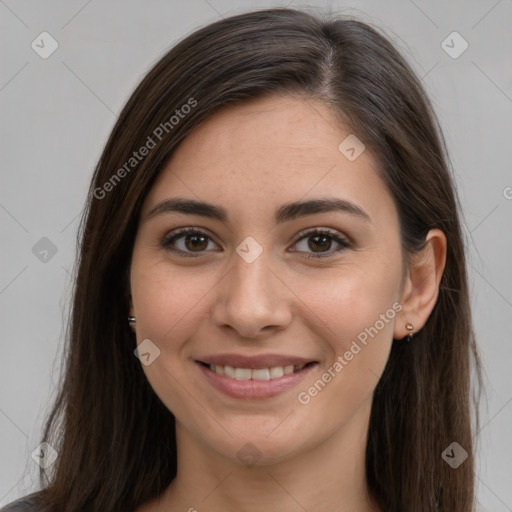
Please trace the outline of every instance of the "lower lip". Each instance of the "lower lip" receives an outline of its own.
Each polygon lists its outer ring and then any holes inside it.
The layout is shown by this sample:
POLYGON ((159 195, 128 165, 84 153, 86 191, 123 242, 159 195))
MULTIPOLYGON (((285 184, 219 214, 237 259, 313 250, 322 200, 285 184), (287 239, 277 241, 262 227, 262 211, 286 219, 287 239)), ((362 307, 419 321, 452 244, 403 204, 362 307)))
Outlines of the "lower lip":
POLYGON ((212 386, 227 395, 233 398, 255 400, 269 398, 277 395, 295 386, 304 379, 307 374, 317 366, 317 363, 305 367, 298 371, 291 374, 284 375, 280 378, 268 380, 238 380, 224 376, 212 371, 207 367, 200 363, 196 362, 203 374, 212 386))

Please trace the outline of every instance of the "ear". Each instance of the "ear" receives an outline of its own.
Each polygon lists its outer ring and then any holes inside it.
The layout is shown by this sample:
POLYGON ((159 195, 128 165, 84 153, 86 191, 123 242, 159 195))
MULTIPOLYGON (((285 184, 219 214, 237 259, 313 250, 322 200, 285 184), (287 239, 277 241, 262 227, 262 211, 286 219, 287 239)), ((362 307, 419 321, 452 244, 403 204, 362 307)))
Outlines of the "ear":
POLYGON ((431 229, 427 235, 425 247, 417 254, 412 255, 402 292, 400 302, 403 308, 400 314, 402 319, 395 324, 394 339, 402 339, 409 334, 417 332, 423 328, 435 305, 439 294, 439 286, 445 267, 447 242, 444 233, 438 229, 431 229), (415 328, 410 331, 405 327, 409 322, 415 328))

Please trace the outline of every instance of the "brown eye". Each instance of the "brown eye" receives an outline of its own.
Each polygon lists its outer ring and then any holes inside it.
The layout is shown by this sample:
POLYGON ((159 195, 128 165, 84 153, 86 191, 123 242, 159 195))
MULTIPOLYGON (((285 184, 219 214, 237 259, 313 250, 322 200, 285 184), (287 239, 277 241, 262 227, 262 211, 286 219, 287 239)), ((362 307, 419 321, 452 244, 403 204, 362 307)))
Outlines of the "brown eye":
POLYGON ((337 233, 326 230, 316 230, 305 234, 296 242, 295 247, 299 247, 292 252, 304 252, 307 258, 318 258, 331 256, 344 250, 352 246, 350 242, 342 237, 337 233), (331 250, 333 243, 339 246, 333 250, 331 250), (312 255, 310 253, 318 253, 312 255))
POLYGON ((162 242, 162 246, 166 249, 180 254, 184 256, 192 256, 194 253, 199 254, 206 251, 210 244, 216 245, 207 234, 204 233, 195 229, 186 228, 167 235, 162 242))
POLYGON ((332 243, 332 239, 330 236, 322 235, 316 235, 308 237, 308 247, 315 252, 322 252, 331 248, 332 243))
POLYGON ((185 245, 188 250, 194 251, 198 250, 200 251, 206 249, 208 242, 208 238, 202 235, 196 234, 198 235, 185 235, 185 245))

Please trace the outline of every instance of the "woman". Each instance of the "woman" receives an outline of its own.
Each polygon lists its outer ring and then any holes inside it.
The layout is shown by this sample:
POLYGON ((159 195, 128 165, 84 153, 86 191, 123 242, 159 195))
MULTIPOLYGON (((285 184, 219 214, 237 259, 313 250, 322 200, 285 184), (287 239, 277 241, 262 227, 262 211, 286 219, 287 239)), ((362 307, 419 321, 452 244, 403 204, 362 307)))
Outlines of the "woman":
POLYGON ((153 67, 129 99, 107 143, 93 178, 83 222, 65 375, 42 437, 59 455, 41 474, 42 489, 4 510, 85 511, 254 510, 469 512, 474 510, 473 458, 470 371, 473 363, 479 385, 480 368, 472 328, 458 204, 438 123, 418 79, 389 41, 376 30, 353 19, 323 19, 296 10, 272 9, 234 16, 202 28, 175 46, 153 67))

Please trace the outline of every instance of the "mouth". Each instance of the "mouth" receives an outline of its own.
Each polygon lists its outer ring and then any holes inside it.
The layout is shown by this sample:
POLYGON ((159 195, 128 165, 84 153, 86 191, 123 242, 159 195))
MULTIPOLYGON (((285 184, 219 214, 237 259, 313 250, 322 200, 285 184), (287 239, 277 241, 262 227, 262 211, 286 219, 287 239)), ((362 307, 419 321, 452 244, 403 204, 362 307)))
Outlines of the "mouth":
POLYGON ((251 358, 240 356, 224 356, 220 355, 195 361, 197 367, 210 385, 218 391, 233 398, 249 400, 265 399, 275 396, 293 388, 319 365, 318 361, 280 356, 267 356, 255 358, 251 358))
POLYGON ((279 379, 286 375, 297 373, 306 368, 316 364, 316 361, 313 361, 296 365, 291 364, 283 366, 273 366, 257 368, 247 368, 235 367, 228 365, 210 364, 200 361, 197 362, 206 368, 207 368, 212 372, 222 376, 240 381, 251 380, 265 381, 279 379))

